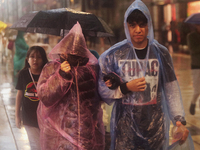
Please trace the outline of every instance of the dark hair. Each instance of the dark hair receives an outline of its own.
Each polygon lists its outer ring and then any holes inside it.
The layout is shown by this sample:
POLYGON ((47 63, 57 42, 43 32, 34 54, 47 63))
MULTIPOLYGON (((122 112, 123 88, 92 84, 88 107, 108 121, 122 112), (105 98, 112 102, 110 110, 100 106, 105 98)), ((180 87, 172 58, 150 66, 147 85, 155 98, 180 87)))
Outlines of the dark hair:
POLYGON ((30 66, 28 62, 28 59, 31 53, 31 52, 36 51, 34 52, 39 52, 42 58, 43 62, 42 69, 44 66, 48 61, 45 50, 41 47, 39 46, 32 46, 32 48, 31 46, 27 52, 25 61, 25 65, 23 69, 21 70, 29 68, 30 66))
POLYGON ((131 23, 136 22, 137 24, 142 23, 148 24, 147 23, 148 21, 146 17, 143 13, 143 12, 137 9, 136 9, 134 10, 133 10, 129 16, 128 16, 126 21, 128 22, 126 23, 133 24, 131 23))

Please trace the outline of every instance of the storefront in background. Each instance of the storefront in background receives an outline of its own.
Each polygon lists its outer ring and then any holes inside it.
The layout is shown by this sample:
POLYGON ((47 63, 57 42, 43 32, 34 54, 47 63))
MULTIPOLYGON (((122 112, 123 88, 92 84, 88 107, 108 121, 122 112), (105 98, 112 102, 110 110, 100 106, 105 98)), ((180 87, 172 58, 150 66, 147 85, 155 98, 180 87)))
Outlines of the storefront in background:
POLYGON ((189 16, 195 13, 200 13, 200 8, 199 10, 200 6, 200 1, 196 1, 194 2, 188 2, 187 7, 187 16, 189 16))

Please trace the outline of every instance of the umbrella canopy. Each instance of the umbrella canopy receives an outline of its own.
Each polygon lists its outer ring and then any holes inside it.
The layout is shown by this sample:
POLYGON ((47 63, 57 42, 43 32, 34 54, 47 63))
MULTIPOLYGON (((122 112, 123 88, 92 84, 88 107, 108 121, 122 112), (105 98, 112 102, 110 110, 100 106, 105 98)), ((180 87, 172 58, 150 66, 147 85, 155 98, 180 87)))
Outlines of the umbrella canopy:
POLYGON ((0 32, 6 28, 7 26, 7 24, 1 21, 0 22, 0 32))
POLYGON ((187 23, 194 24, 200 24, 200 13, 196 13, 191 15, 187 18, 186 18, 185 22, 187 23))
POLYGON ((27 14, 23 16, 15 23, 10 28, 15 29, 27 32, 36 33, 50 34, 52 35, 63 36, 69 32, 69 31, 77 22, 77 20, 80 24, 84 34, 88 36, 102 37, 106 37, 113 36, 113 32, 112 31, 106 23, 100 18, 91 13, 76 11, 72 9, 66 8, 58 8, 60 9, 55 9, 43 11, 34 11, 27 14))

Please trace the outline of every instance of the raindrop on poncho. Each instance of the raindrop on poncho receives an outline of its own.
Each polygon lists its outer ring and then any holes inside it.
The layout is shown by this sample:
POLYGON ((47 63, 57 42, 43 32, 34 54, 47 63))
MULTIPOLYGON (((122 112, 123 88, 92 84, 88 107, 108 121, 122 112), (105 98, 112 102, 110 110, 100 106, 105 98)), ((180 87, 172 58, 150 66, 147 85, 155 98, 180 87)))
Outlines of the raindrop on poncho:
POLYGON ((90 52, 87 48, 80 24, 78 22, 70 31, 52 50, 49 54, 49 56, 53 61, 45 65, 40 76, 37 87, 38 95, 40 101, 37 112, 40 130, 41 148, 44 150, 56 150, 60 149, 67 150, 104 150, 104 128, 102 120, 102 111, 100 101, 100 99, 97 88, 98 69, 99 69, 97 60, 90 52), (68 60, 72 70, 66 73, 60 69, 61 62, 68 60), (60 59, 61 54, 67 55, 67 60, 60 59))
MULTIPOLYGON (((154 39, 152 22, 149 10, 141 0, 136 0, 130 5, 125 14, 124 19, 124 24, 126 39, 114 45, 102 54, 99 59, 100 70, 99 79, 99 92, 104 101, 110 104, 114 102, 110 124, 111 132, 111 149, 122 150, 137 150, 135 149, 154 150, 160 149, 164 150, 168 149, 169 143, 169 130, 170 120, 175 124, 176 121, 180 121, 184 122, 184 111, 178 83, 175 74, 170 54, 166 48, 160 44, 154 39), (127 24, 127 18, 134 9, 140 10, 146 17, 148 21, 148 44, 146 57, 143 59, 139 59, 136 54, 135 49, 132 43, 127 24), (104 82, 104 77, 111 73, 113 73, 118 76, 123 83, 128 82, 134 79, 145 77, 146 85, 145 91, 141 92, 130 92, 124 95, 120 90, 119 86, 115 89, 109 89, 104 82)), ((189 149, 193 149, 193 144, 190 135, 188 139, 183 145, 189 149)))

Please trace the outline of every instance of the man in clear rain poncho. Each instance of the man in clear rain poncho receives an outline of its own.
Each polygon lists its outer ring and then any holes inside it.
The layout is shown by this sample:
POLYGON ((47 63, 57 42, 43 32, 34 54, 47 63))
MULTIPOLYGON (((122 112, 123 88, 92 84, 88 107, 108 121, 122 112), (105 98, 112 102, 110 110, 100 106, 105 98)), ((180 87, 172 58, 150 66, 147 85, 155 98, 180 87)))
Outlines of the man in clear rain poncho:
POLYGON ((111 105, 114 101, 110 125, 111 129, 111 149, 122 150, 164 150, 168 149, 169 143, 169 132, 170 120, 178 126, 183 126, 183 135, 178 144, 176 144, 177 148, 193 149, 193 144, 190 136, 188 137, 189 132, 185 127, 186 122, 184 118, 184 111, 178 83, 174 71, 171 57, 167 49, 156 41, 154 39, 152 22, 149 10, 143 2, 139 0, 136 0, 130 5, 125 14, 124 23, 126 39, 116 44, 102 54, 99 59, 100 70, 99 81, 99 92, 105 102, 111 105))
POLYGON ((40 131, 41 148, 45 150, 100 150, 104 149, 104 128, 102 120, 102 112, 99 94, 97 89, 98 77, 98 70, 99 68, 97 59, 93 55, 87 48, 80 24, 78 22, 70 31, 52 50, 49 55, 49 56, 53 61, 45 65, 40 76, 37 87, 38 95, 40 101, 37 112, 40 131))

